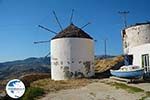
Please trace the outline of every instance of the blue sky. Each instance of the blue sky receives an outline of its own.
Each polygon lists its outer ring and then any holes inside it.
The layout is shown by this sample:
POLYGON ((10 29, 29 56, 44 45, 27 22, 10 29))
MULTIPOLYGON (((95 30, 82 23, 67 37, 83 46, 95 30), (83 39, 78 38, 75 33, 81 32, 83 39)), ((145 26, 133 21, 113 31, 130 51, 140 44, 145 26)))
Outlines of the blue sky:
POLYGON ((115 55, 122 54, 122 45, 120 32, 123 27, 123 21, 121 17, 117 12, 120 11, 130 11, 130 14, 128 16, 128 24, 134 24, 137 22, 144 22, 150 20, 150 12, 149 14, 150 6, 150 0, 0 0, 0 62, 15 60, 24 59, 30 57, 41 57, 46 55, 49 51, 49 43, 35 45, 33 42, 40 40, 49 40, 55 35, 37 27, 40 24, 45 26, 59 33, 60 29, 58 26, 52 13, 52 10, 55 10, 64 29, 69 24, 69 20, 70 14, 72 9, 75 9, 73 20, 74 24, 80 27, 90 21, 92 24, 86 27, 84 30, 91 35, 94 39, 99 40, 95 44, 95 54, 99 55, 104 54, 104 45, 103 41, 106 37, 108 39, 107 44, 107 50, 108 54, 115 55))

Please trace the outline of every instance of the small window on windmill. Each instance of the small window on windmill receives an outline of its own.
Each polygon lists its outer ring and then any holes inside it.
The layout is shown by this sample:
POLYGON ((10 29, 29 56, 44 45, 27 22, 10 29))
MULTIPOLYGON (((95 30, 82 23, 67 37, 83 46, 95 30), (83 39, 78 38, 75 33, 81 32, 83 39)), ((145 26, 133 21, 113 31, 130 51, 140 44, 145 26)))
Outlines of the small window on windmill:
POLYGON ((127 42, 125 40, 124 44, 125 48, 129 47, 127 46, 127 42))
POLYGON ((61 61, 60 64, 63 65, 63 61, 61 61))
POLYGON ((126 35, 126 31, 124 30, 122 31, 123 37, 123 39, 126 35))
POLYGON ((59 65, 60 64, 56 61, 57 62, 53 62, 55 66, 59 65))
POLYGON ((146 41, 148 38, 149 37, 146 37, 146 41))
POLYGON ((91 72, 90 71, 91 62, 89 61, 87 61, 82 64, 84 64, 84 68, 86 72, 87 73, 91 72))
POLYGON ((59 67, 62 69, 63 69, 63 66, 59 67))
POLYGON ((85 66, 90 66, 91 62, 90 64, 90 61, 87 61, 83 63, 85 66))
POLYGON ((74 61, 71 62, 74 63, 74 61))
POLYGON ((71 62, 67 61, 68 64, 71 64, 69 63, 71 62))

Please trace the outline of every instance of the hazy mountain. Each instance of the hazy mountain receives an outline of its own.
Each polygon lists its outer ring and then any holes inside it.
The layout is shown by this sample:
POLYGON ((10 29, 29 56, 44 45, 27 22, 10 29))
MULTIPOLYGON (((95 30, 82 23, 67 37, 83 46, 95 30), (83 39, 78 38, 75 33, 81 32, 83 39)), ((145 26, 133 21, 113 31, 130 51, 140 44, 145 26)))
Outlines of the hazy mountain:
POLYGON ((10 62, 0 63, 0 79, 4 79, 8 78, 13 77, 15 78, 28 73, 50 73, 50 59, 49 57, 41 58, 32 58, 34 57, 23 60, 12 61, 10 62))
MULTIPOLYGON (((41 58, 37 58, 33 57, 31 58, 29 58, 22 60, 11 61, 11 62, 0 63, 0 80, 3 79, 12 78, 16 78, 22 75, 23 75, 31 73, 50 73, 50 57, 41 58)), ((105 56, 103 55, 96 55, 95 58, 96 60, 105 59, 105 56)), ((113 58, 114 56, 107 55, 106 58, 113 58)))

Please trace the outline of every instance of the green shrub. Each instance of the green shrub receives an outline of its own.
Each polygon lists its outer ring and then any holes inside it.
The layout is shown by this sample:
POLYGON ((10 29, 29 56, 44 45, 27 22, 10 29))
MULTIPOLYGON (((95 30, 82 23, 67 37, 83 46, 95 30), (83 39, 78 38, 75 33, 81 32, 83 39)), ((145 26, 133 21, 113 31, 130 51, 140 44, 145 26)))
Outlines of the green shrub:
POLYGON ((124 89, 131 93, 142 92, 144 92, 144 90, 140 88, 126 85, 126 84, 114 82, 114 83, 111 84, 116 87, 118 89, 119 88, 124 89))
POLYGON ((23 97, 22 96, 22 100, 34 100, 36 97, 41 96, 44 94, 44 89, 36 87, 29 87, 26 91, 23 97))

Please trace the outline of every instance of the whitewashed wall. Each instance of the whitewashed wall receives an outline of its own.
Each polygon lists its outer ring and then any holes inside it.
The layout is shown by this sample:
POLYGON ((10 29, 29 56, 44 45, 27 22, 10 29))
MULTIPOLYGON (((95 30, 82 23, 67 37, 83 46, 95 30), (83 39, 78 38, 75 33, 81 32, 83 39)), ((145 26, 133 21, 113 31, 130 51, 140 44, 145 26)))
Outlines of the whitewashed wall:
POLYGON ((55 39, 51 40, 51 75, 52 79, 57 80, 62 80, 79 77, 84 75, 84 77, 90 77, 94 75, 94 68, 93 70, 94 64, 94 45, 93 40, 84 38, 57 38, 59 39, 55 39))
MULTIPOLYGON (((150 43, 145 44, 138 46, 129 49, 129 53, 128 54, 133 54, 133 65, 136 65, 142 67, 142 57, 141 57, 143 54, 149 54, 150 55, 150 43)), ((150 59, 149 60, 150 60, 150 59)), ((150 61, 149 62, 150 62, 150 61)))
POLYGON ((130 48, 141 45, 146 43, 150 43, 150 24, 142 24, 144 25, 140 25, 132 26, 130 27, 125 29, 125 32, 122 31, 123 43, 124 52, 126 55, 129 51, 129 47, 130 48))

